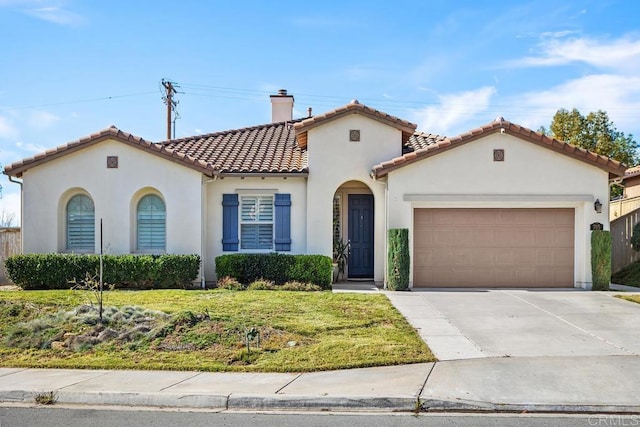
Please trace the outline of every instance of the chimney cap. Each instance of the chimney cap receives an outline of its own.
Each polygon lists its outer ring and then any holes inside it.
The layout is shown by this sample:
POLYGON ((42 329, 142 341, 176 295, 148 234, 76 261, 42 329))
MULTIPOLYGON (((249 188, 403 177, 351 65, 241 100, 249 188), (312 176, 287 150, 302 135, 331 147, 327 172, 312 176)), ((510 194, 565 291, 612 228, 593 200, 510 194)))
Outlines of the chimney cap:
POLYGON ((270 98, 293 98, 293 95, 289 94, 287 90, 285 89, 279 89, 276 94, 274 94, 270 95, 270 98))

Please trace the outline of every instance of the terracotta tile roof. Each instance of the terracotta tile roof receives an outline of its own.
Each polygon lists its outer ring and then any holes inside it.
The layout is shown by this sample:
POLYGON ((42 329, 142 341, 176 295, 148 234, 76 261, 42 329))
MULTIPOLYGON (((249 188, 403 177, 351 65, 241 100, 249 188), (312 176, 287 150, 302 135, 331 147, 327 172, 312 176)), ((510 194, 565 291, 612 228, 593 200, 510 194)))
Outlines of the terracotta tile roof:
POLYGON ((441 153, 494 133, 503 132, 535 144, 569 156, 589 164, 594 165, 608 172, 610 178, 622 176, 626 169, 625 165, 617 161, 576 146, 560 141, 508 121, 501 117, 485 125, 454 137, 439 139, 432 139, 435 143, 428 143, 423 147, 405 153, 401 156, 374 166, 372 172, 377 177, 385 176, 391 171, 425 158, 441 153))
POLYGON ((307 131, 326 122, 332 121, 350 114, 360 114, 394 127, 402 131, 403 135, 403 142, 407 142, 414 132, 417 126, 412 123, 390 115, 359 103, 355 100, 348 104, 328 112, 308 118, 302 120, 294 125, 298 144, 301 148, 305 148, 307 144, 307 131))
POLYGON ((625 171, 624 176, 625 179, 635 177, 640 175, 640 166, 636 166, 630 168, 625 171))
POLYGON ((24 171, 43 163, 90 146, 102 141, 109 139, 113 139, 144 150, 164 158, 187 166, 206 174, 212 174, 213 170, 207 163, 185 154, 171 149, 160 144, 156 144, 145 140, 141 138, 120 130, 114 126, 111 126, 98 132, 38 154, 32 157, 27 158, 4 167, 4 173, 7 175, 20 177, 24 171))
POLYGON ((308 158, 306 148, 301 148, 296 144, 295 133, 292 126, 295 121, 275 123, 167 141, 162 143, 163 147, 198 159, 207 163, 218 174, 306 174, 308 170, 308 158))
POLYGON ((425 148, 431 145, 436 144, 446 139, 446 137, 438 135, 426 133, 422 133, 415 132, 403 145, 402 155, 412 152, 425 148))

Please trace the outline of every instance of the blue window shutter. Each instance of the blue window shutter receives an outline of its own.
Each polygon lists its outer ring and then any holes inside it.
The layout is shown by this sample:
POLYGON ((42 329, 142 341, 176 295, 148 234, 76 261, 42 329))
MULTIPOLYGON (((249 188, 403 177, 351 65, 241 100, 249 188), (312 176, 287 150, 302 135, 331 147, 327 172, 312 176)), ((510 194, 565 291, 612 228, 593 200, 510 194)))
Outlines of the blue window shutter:
POLYGON ((291 217, 290 213, 291 209, 291 203, 290 194, 275 194, 275 251, 291 251, 291 217))
POLYGON ((238 209, 239 203, 237 194, 223 194, 223 237, 222 241, 223 247, 223 251, 238 251, 239 238, 238 237, 238 209))

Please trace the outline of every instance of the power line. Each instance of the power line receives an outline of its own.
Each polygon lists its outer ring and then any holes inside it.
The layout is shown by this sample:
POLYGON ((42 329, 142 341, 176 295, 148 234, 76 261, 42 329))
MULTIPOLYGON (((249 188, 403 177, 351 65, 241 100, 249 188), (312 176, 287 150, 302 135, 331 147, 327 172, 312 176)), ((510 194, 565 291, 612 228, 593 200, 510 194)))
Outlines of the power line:
POLYGON ((83 99, 73 100, 60 102, 50 103, 31 105, 11 107, 0 107, 3 110, 7 111, 11 111, 25 109, 32 109, 53 106, 67 105, 111 100, 153 94, 157 92, 136 92, 138 93, 133 93, 100 97, 83 99))
MULTIPOLYGON (((550 110, 556 110, 563 106, 535 107, 522 106, 515 104, 498 104, 492 103, 487 106, 483 103, 446 103, 446 108, 441 101, 428 102, 415 100, 382 98, 358 97, 359 101, 366 103, 390 105, 396 108, 424 108, 435 107, 442 111, 458 111, 461 107, 489 107, 483 110, 498 110, 505 113, 546 113, 550 110)), ((186 88, 185 94, 194 96, 244 100, 261 100, 265 96, 272 94, 272 91, 226 87, 187 83, 183 83, 182 87, 186 88)), ((307 93, 295 93, 297 100, 307 103, 312 103, 316 106, 326 106, 333 107, 337 104, 346 102, 345 96, 311 94, 307 93)), ((607 108, 607 112, 616 112, 618 117, 636 117, 640 109, 618 108, 607 108)), ((591 109, 587 107, 577 105, 578 109, 591 109)), ((572 108, 575 106, 565 107, 572 108)))

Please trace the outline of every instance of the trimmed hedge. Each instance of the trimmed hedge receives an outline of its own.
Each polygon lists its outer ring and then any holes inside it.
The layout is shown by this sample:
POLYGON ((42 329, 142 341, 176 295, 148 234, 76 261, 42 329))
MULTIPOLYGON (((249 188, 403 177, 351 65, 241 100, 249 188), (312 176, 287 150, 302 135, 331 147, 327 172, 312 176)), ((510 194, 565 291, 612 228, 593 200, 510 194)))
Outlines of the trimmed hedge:
POLYGON ((403 228, 401 229, 388 229, 388 236, 387 289, 394 291, 398 291, 407 290, 409 285, 410 259, 408 241, 408 229, 403 228))
MULTIPOLYGON (((191 286, 193 281, 197 278, 200 266, 200 255, 170 255, 104 255, 103 279, 105 284, 113 285, 121 289, 186 288, 191 286)), ((27 290, 32 289, 68 289, 74 286, 68 282, 75 279, 80 280, 85 278, 86 274, 97 275, 99 270, 99 255, 57 254, 35 254, 15 255, 10 257, 6 260, 5 265, 8 277, 16 284, 27 290)))
POLYGON ((267 254, 228 254, 215 257, 216 273, 217 278, 231 277, 246 285, 259 279, 264 279, 272 281, 279 285, 292 281, 312 283, 326 289, 330 287, 332 279, 332 260, 329 256, 317 255, 295 255, 275 253, 267 254))
POLYGON ((611 261, 612 239, 610 232, 605 230, 593 230, 591 236, 591 255, 592 277, 592 290, 596 291, 605 290, 609 290, 609 286, 611 275, 611 261))

